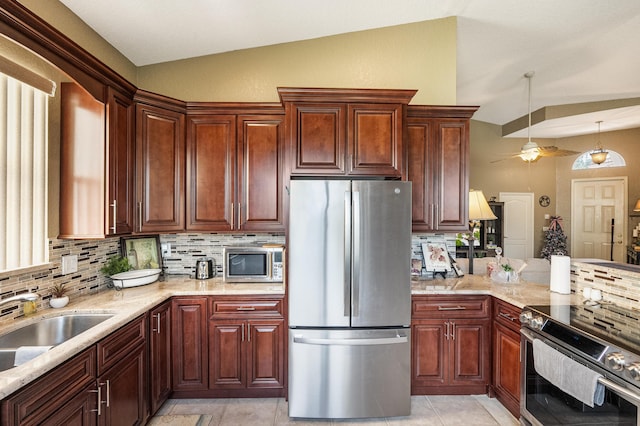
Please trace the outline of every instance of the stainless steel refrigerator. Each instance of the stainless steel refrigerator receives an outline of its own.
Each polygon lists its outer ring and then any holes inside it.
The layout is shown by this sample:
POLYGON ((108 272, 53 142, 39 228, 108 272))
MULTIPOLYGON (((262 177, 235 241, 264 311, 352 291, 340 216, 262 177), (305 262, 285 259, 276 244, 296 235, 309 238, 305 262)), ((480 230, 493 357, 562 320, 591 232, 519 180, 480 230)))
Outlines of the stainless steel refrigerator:
POLYGON ((289 350, 289 377, 288 396, 290 417, 317 418, 348 418, 405 416, 410 414, 410 340, 411 293, 410 274, 411 244, 411 183, 398 181, 292 180, 290 186, 290 207, 288 240, 289 350))

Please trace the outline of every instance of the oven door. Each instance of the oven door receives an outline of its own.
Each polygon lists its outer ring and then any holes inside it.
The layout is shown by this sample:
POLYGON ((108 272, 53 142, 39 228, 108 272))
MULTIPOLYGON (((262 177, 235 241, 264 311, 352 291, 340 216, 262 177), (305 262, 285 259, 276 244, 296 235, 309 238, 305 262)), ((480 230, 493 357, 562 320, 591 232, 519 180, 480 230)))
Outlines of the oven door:
MULTIPOLYGON (((520 404, 523 423, 539 426, 564 425, 604 425, 613 426, 617 425, 640 426, 639 414, 640 402, 640 394, 616 383, 606 378, 600 380, 605 387, 605 396, 603 405, 591 407, 577 400, 546 380, 535 371, 533 355, 533 339, 538 338, 567 356, 574 358, 568 351, 536 333, 526 328, 521 329, 522 340, 521 349, 522 353, 521 396, 520 404)), ((596 365, 588 365, 604 375, 604 371, 600 370, 596 365)))

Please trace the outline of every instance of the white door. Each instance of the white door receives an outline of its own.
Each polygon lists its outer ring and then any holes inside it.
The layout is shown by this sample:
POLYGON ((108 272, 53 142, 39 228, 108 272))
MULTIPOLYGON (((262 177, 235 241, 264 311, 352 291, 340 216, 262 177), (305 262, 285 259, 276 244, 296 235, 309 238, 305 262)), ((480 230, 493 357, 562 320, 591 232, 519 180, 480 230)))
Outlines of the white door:
POLYGON ((612 178, 590 179, 572 179, 572 215, 571 238, 571 255, 575 258, 593 258, 610 260, 613 252, 613 260, 620 262, 625 262, 625 245, 627 222, 625 213, 627 209, 627 177, 616 177, 612 178))
POLYGON ((501 192, 499 195, 500 201, 504 203, 504 228, 503 257, 525 259, 534 257, 534 193, 517 193, 501 192))

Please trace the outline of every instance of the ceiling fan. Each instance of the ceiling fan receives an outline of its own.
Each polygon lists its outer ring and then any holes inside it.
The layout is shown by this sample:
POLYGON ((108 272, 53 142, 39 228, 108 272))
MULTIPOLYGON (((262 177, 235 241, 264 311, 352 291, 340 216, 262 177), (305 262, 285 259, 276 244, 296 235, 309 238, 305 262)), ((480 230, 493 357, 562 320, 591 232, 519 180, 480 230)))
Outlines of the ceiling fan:
POLYGON ((535 72, 531 71, 524 74, 524 75, 528 80, 528 125, 527 132, 528 142, 524 145, 522 147, 520 152, 504 158, 492 161, 492 163, 502 161, 511 158, 519 157, 524 161, 530 163, 538 160, 543 157, 558 157, 576 155, 580 152, 569 150, 561 149, 556 146, 540 146, 535 142, 531 140, 531 80, 535 72))

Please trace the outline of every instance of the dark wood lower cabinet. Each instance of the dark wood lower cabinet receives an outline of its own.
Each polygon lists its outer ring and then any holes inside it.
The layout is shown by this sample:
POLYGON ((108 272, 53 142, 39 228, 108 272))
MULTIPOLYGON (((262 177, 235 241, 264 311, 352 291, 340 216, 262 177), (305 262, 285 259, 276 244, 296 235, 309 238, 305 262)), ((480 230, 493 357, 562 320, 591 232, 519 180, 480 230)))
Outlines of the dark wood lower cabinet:
POLYGON ((171 370, 172 363, 171 354, 171 301, 166 301, 150 311, 149 322, 149 343, 150 397, 150 414, 152 417, 168 398, 172 391, 171 370))
POLYGON ((520 336, 519 331, 520 327, 519 316, 521 309, 500 300, 494 298, 493 333, 493 376, 491 392, 517 419, 520 414, 520 371, 521 367, 520 356, 520 336))
POLYGON ((485 296, 413 296, 412 342, 412 394, 486 394, 490 378, 490 336, 489 299, 485 296))
POLYGON ((172 324, 171 328, 172 344, 172 375, 173 391, 179 396, 187 397, 200 395, 198 394, 188 394, 188 392, 199 392, 208 390, 208 385, 207 328, 207 297, 178 297, 172 299, 172 324))
POLYGON ((97 400, 94 386, 90 386, 78 394, 71 400, 58 409, 50 416, 35 424, 57 426, 61 425, 70 426, 83 426, 96 424, 97 400))

